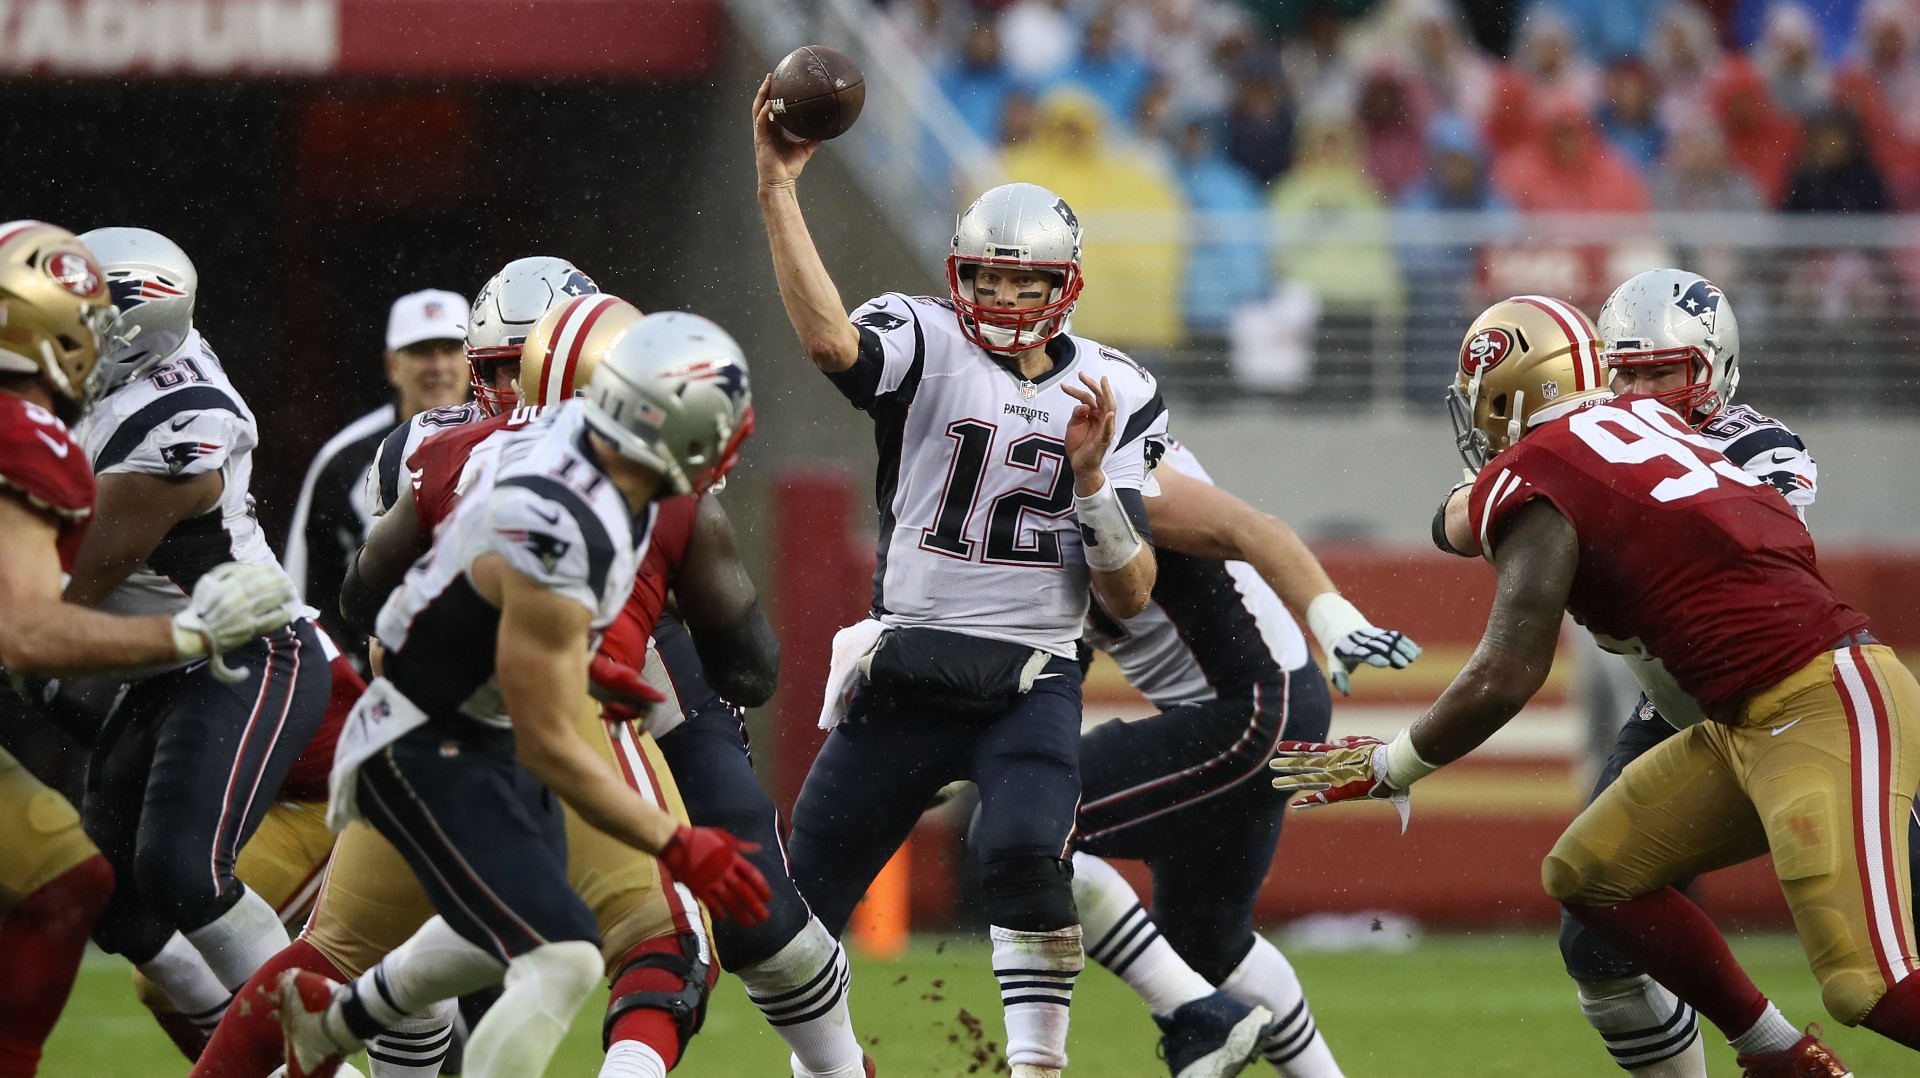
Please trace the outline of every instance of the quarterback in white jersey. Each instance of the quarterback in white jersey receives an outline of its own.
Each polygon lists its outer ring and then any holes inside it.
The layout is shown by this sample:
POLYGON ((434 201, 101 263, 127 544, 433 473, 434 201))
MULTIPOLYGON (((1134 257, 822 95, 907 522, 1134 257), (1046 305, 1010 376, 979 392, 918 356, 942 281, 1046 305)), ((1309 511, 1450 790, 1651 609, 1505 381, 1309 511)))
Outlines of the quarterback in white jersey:
POLYGON ((98 255, 119 311, 105 361, 107 391, 76 432, 100 480, 95 524, 80 551, 67 592, 71 600, 129 614, 171 614, 186 608, 197 585, 229 562, 238 562, 288 599, 282 611, 294 620, 214 660, 149 668, 134 677, 94 738, 84 810, 87 828, 117 869, 116 896, 95 927, 95 940, 106 950, 123 955, 173 995, 195 953, 229 992, 288 941, 274 907, 234 876, 235 855, 259 825, 298 758, 325 719, 332 687, 329 648, 264 539, 248 488, 259 428, 191 318, 198 277, 187 254, 165 237, 141 228, 106 228, 81 237, 98 255))
POLYGON ((1084 338, 1062 333, 1049 344, 1060 355, 1048 372, 1030 381, 988 355, 963 333, 951 299, 887 293, 864 304, 850 316, 863 346, 855 366, 830 377, 854 405, 875 415, 882 455, 877 493, 881 527, 872 607, 879 621, 891 627, 927 626, 1034 647, 1071 658, 1085 613, 1090 575, 1074 510, 1073 475, 1063 441, 1078 403, 1069 393, 1081 376, 1111 385, 1117 415, 1124 418, 1102 465, 1108 482, 1129 501, 1139 498, 1166 431, 1166 409, 1151 374, 1126 356, 1084 338))
POLYGON ((1082 286, 1080 224, 1065 200, 1035 184, 1007 184, 984 193, 958 220, 942 299, 886 294, 849 313, 811 240, 797 195, 796 181, 821 142, 792 141, 774 117, 769 76, 755 97, 752 119, 760 204, 783 302, 805 353, 851 403, 872 416, 881 459, 875 490, 880 529, 872 618, 836 637, 823 722, 834 726, 797 799, 790 849, 793 879, 819 919, 837 935, 865 890, 942 785, 962 777, 977 783, 983 802, 974 834, 1007 1027, 1007 1056, 1014 1078, 1049 1078, 1065 1067, 1068 1004, 1084 955, 1067 848, 1079 794, 1079 676, 1073 659, 1089 589, 1120 618, 1145 608, 1156 573, 1143 499, 1166 414, 1153 378, 1120 353, 1065 331, 1082 286))

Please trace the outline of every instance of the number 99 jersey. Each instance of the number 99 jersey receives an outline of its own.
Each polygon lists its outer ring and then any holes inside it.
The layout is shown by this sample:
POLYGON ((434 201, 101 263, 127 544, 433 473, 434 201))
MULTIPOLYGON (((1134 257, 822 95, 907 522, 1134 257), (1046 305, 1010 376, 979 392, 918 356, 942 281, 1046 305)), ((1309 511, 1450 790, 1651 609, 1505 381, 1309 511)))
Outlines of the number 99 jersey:
POLYGON ((1662 663, 1682 688, 1707 710, 1778 683, 1840 639, 1865 627, 1868 619, 1839 600, 1817 571, 1813 541, 1795 511, 1779 493, 1728 461, 1665 406, 1650 397, 1628 396, 1606 400, 1536 428, 1487 464, 1475 481, 1469 501, 1470 520, 1486 556, 1493 559, 1505 523, 1529 500, 1545 498, 1570 522, 1577 536, 1579 561, 1568 602, 1569 613, 1597 635, 1635 644, 1662 663))

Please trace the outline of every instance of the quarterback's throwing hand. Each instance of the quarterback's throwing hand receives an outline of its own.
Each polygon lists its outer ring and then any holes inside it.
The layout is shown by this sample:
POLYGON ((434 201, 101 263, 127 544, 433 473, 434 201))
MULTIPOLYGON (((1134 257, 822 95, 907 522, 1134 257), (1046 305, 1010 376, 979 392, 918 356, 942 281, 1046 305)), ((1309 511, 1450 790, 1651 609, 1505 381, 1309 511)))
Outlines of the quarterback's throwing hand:
POLYGON ((1409 816, 1409 791, 1386 784, 1388 745, 1376 738, 1362 735, 1346 737, 1330 743, 1281 742, 1268 766, 1277 776, 1271 781, 1274 788, 1288 794, 1306 793, 1291 806, 1302 810, 1360 798, 1392 801, 1400 814, 1403 833, 1409 816))
POLYGON ((658 856, 663 866, 715 915, 745 925, 759 924, 769 916, 767 905, 772 892, 763 875, 741 854, 758 850, 757 844, 745 843, 723 828, 681 826, 658 856))
POLYGON ((769 74, 763 80, 756 93, 753 104, 754 146, 758 179, 763 188, 792 187, 812 155, 823 143, 811 140, 796 140, 782 129, 774 118, 769 99, 773 77, 769 74))
POLYGON ((246 669, 226 666, 220 659, 222 653, 289 624, 289 605, 295 602, 291 581, 275 567, 229 561, 214 568, 196 583, 188 608, 172 616, 176 649, 182 660, 211 656, 214 674, 231 683, 246 677, 246 669))

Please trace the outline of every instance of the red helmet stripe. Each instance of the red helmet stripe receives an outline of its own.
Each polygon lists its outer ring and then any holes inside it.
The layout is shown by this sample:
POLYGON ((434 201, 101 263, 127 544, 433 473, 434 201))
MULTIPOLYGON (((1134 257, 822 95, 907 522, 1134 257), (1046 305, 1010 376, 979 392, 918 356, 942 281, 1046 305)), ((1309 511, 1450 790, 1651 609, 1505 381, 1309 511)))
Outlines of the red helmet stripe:
POLYGON ((21 219, 0 225, 0 245, 3 245, 20 234, 28 230, 39 227, 45 227, 42 221, 27 219, 21 219))
POLYGON ((604 294, 595 294, 574 299, 562 316, 560 328, 549 353, 546 372, 539 399, 530 403, 546 405, 563 401, 572 394, 579 357, 587 337, 594 325, 614 301, 614 297, 604 294))
POLYGON ((1586 322, 1583 316, 1562 301, 1542 296, 1518 296, 1516 300, 1535 307, 1547 313, 1575 345, 1574 356, 1575 392, 1599 387, 1601 371, 1597 340, 1585 330, 1586 322))

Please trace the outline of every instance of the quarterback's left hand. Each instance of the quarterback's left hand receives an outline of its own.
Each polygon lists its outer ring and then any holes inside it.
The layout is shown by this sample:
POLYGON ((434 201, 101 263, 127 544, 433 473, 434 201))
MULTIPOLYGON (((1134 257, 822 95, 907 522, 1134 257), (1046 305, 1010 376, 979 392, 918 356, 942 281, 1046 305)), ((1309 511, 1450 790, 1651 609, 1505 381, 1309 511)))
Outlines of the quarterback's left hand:
POLYGON ((1274 788, 1289 794, 1304 792, 1308 795, 1292 803, 1293 808, 1306 809, 1356 799, 1375 799, 1393 802, 1400 815, 1403 833, 1409 816, 1410 791, 1393 787, 1384 780, 1388 769, 1388 745, 1376 738, 1360 735, 1346 737, 1330 743, 1281 742, 1268 766, 1278 776, 1271 781, 1274 788))
POLYGON ((602 717, 608 721, 636 721, 646 717, 652 705, 665 702, 664 695, 645 681, 640 673, 601 652, 596 652, 589 663, 590 694, 602 704, 602 717))

